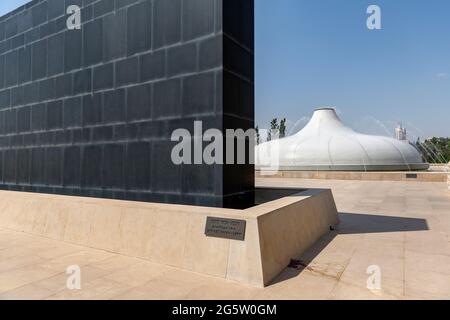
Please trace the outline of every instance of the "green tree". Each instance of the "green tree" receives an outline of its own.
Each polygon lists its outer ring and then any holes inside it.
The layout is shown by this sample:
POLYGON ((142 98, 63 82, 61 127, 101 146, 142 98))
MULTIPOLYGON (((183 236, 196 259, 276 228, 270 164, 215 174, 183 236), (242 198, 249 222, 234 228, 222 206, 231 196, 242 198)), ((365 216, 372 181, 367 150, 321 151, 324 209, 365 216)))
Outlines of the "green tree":
POLYGON ((284 138, 286 135, 286 118, 283 118, 285 119, 281 120, 279 128, 279 134, 280 138, 284 138))
POLYGON ((422 153, 424 160, 430 163, 448 163, 450 160, 450 138, 435 137, 428 139, 421 143, 420 138, 416 141, 416 146, 418 150, 422 153))
POLYGON ((257 125, 255 129, 256 135, 256 144, 259 145, 260 143, 260 137, 259 128, 257 125))
POLYGON ((272 140, 272 133, 279 129, 278 119, 276 118, 274 118, 270 123, 270 129, 268 133, 267 140, 268 142, 272 140))

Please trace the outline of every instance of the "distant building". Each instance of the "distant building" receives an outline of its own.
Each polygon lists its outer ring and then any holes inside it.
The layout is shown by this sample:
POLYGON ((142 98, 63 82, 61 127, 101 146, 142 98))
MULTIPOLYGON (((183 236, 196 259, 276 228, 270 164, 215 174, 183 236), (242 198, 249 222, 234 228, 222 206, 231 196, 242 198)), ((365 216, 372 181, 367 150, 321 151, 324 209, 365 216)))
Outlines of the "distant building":
POLYGON ((401 123, 395 128, 395 136, 397 140, 404 141, 408 141, 407 136, 406 128, 403 127, 401 123))

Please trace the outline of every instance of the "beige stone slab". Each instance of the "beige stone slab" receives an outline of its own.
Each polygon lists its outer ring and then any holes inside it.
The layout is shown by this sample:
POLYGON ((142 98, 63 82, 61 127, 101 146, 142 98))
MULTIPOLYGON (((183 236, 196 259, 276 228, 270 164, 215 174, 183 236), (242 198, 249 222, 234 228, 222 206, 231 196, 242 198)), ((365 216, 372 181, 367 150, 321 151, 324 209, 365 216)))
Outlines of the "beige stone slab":
MULTIPOLYGON (((33 281, 33 285, 50 291, 54 294, 67 290, 67 281, 70 275, 65 272, 62 272, 50 277, 34 282, 33 281)), ((80 266, 80 276, 81 286, 85 285, 84 284, 100 278, 104 277, 111 272, 90 266, 80 266)))
POLYGON ((88 244, 91 247, 105 250, 113 252, 117 252, 120 246, 120 223, 124 209, 122 207, 112 206, 103 206, 97 205, 94 210, 94 216, 93 216, 90 230, 88 244))
POLYGON ((125 269, 141 262, 142 260, 135 258, 119 255, 113 255, 112 257, 99 261, 91 263, 90 266, 101 269, 106 271, 113 272, 125 269))
POLYGON ((382 290, 370 290, 366 288, 362 288, 358 286, 354 286, 343 282, 339 282, 337 286, 333 290, 331 294, 328 298, 335 300, 396 300, 401 299, 397 296, 393 296, 387 293, 382 290))
POLYGON ((280 299, 293 300, 304 300, 317 299, 321 300, 326 299, 331 293, 333 289, 337 284, 337 280, 333 278, 315 274, 306 270, 299 273, 295 270, 291 270, 291 275, 284 274, 285 280, 281 277, 278 278, 276 283, 271 285, 268 289, 261 292, 254 296, 255 299, 264 299, 276 300, 280 299))
POLYGON ((216 238, 208 238, 204 233, 207 216, 195 215, 190 215, 189 224, 187 232, 188 239, 184 251, 183 264, 183 268, 197 272, 220 277, 225 278, 227 274, 228 260, 231 240, 216 238))
POLYGON ((65 290, 55 294, 47 298, 49 300, 106 300, 111 299, 125 292, 131 288, 126 285, 119 283, 113 281, 108 279, 99 278, 88 283, 82 286, 80 290, 65 290))
POLYGON ((56 271, 34 265, 23 267, 8 271, 0 273, 0 293, 6 292, 31 283, 51 276, 57 273, 56 271))
POLYGON ((432 272, 437 273, 446 274, 450 276, 450 255, 439 255, 429 254, 418 252, 406 250, 405 253, 405 268, 408 270, 413 270, 421 272, 432 272))
POLYGON ((175 216, 163 211, 158 211, 155 213, 153 234, 152 235, 148 252, 146 253, 146 257, 150 260, 172 266, 182 267, 186 244, 187 242, 190 213, 182 212, 175 216))
POLYGON ((89 241, 89 237, 91 229, 92 220, 91 218, 95 213, 96 206, 91 204, 76 204, 72 203, 68 208, 67 215, 67 222, 64 234, 64 240, 68 242, 87 246, 89 241))
POLYGON ((154 232, 156 220, 156 211, 153 209, 145 209, 125 208, 122 217, 119 230, 120 234, 120 242, 118 252, 129 255, 139 257, 148 257, 151 249, 151 242, 154 232))
POLYGON ((141 286, 153 279, 158 277, 171 270, 172 268, 159 264, 152 263, 148 262, 140 262, 140 263, 132 265, 131 266, 111 273, 103 278, 134 287, 141 286))
POLYGON ((264 291, 261 289, 245 286, 235 283, 220 281, 216 281, 212 280, 206 282, 195 290, 191 291, 187 294, 186 299, 191 300, 237 300, 241 301, 246 300, 251 300, 255 299, 257 294, 258 294, 264 291))
POLYGON ((51 291, 31 284, 27 285, 0 294, 0 300, 42 300, 52 295, 54 293, 51 291))
POLYGON ((430 271, 425 272, 407 268, 405 272, 405 295, 409 297, 415 298, 436 299, 450 299, 450 276, 447 274, 443 274, 430 271))
POLYGON ((95 262, 104 260, 113 256, 113 254, 104 251, 94 250, 96 251, 87 249, 79 251, 65 255, 60 256, 56 258, 48 260, 39 264, 40 266, 61 272, 65 272, 69 266, 77 265, 81 267, 95 262))
POLYGON ((0 273, 3 272, 18 268, 41 263, 45 260, 37 256, 30 254, 27 255, 20 255, 20 256, 7 259, 1 259, 0 262, 0 273))

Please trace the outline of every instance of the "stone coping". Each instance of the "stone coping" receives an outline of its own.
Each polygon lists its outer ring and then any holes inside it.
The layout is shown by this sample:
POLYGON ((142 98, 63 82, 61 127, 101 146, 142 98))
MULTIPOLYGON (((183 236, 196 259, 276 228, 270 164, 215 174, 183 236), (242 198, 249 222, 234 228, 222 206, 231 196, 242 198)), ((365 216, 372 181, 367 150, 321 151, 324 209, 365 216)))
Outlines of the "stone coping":
POLYGON ((310 179, 341 180, 354 180, 377 181, 407 181, 430 182, 447 182, 447 172, 422 172, 418 171, 408 172, 382 172, 376 171, 364 172, 350 171, 346 172, 340 171, 284 171, 270 172, 256 171, 256 178, 287 178, 310 179))

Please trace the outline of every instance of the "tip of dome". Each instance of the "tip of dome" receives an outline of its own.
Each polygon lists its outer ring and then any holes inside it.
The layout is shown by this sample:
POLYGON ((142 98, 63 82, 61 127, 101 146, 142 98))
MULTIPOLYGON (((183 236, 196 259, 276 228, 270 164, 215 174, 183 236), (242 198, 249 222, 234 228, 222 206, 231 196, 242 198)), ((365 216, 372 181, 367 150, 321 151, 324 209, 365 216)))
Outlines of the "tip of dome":
POLYGON ((320 108, 316 108, 315 111, 332 111, 336 112, 335 108, 329 107, 318 107, 320 108))

